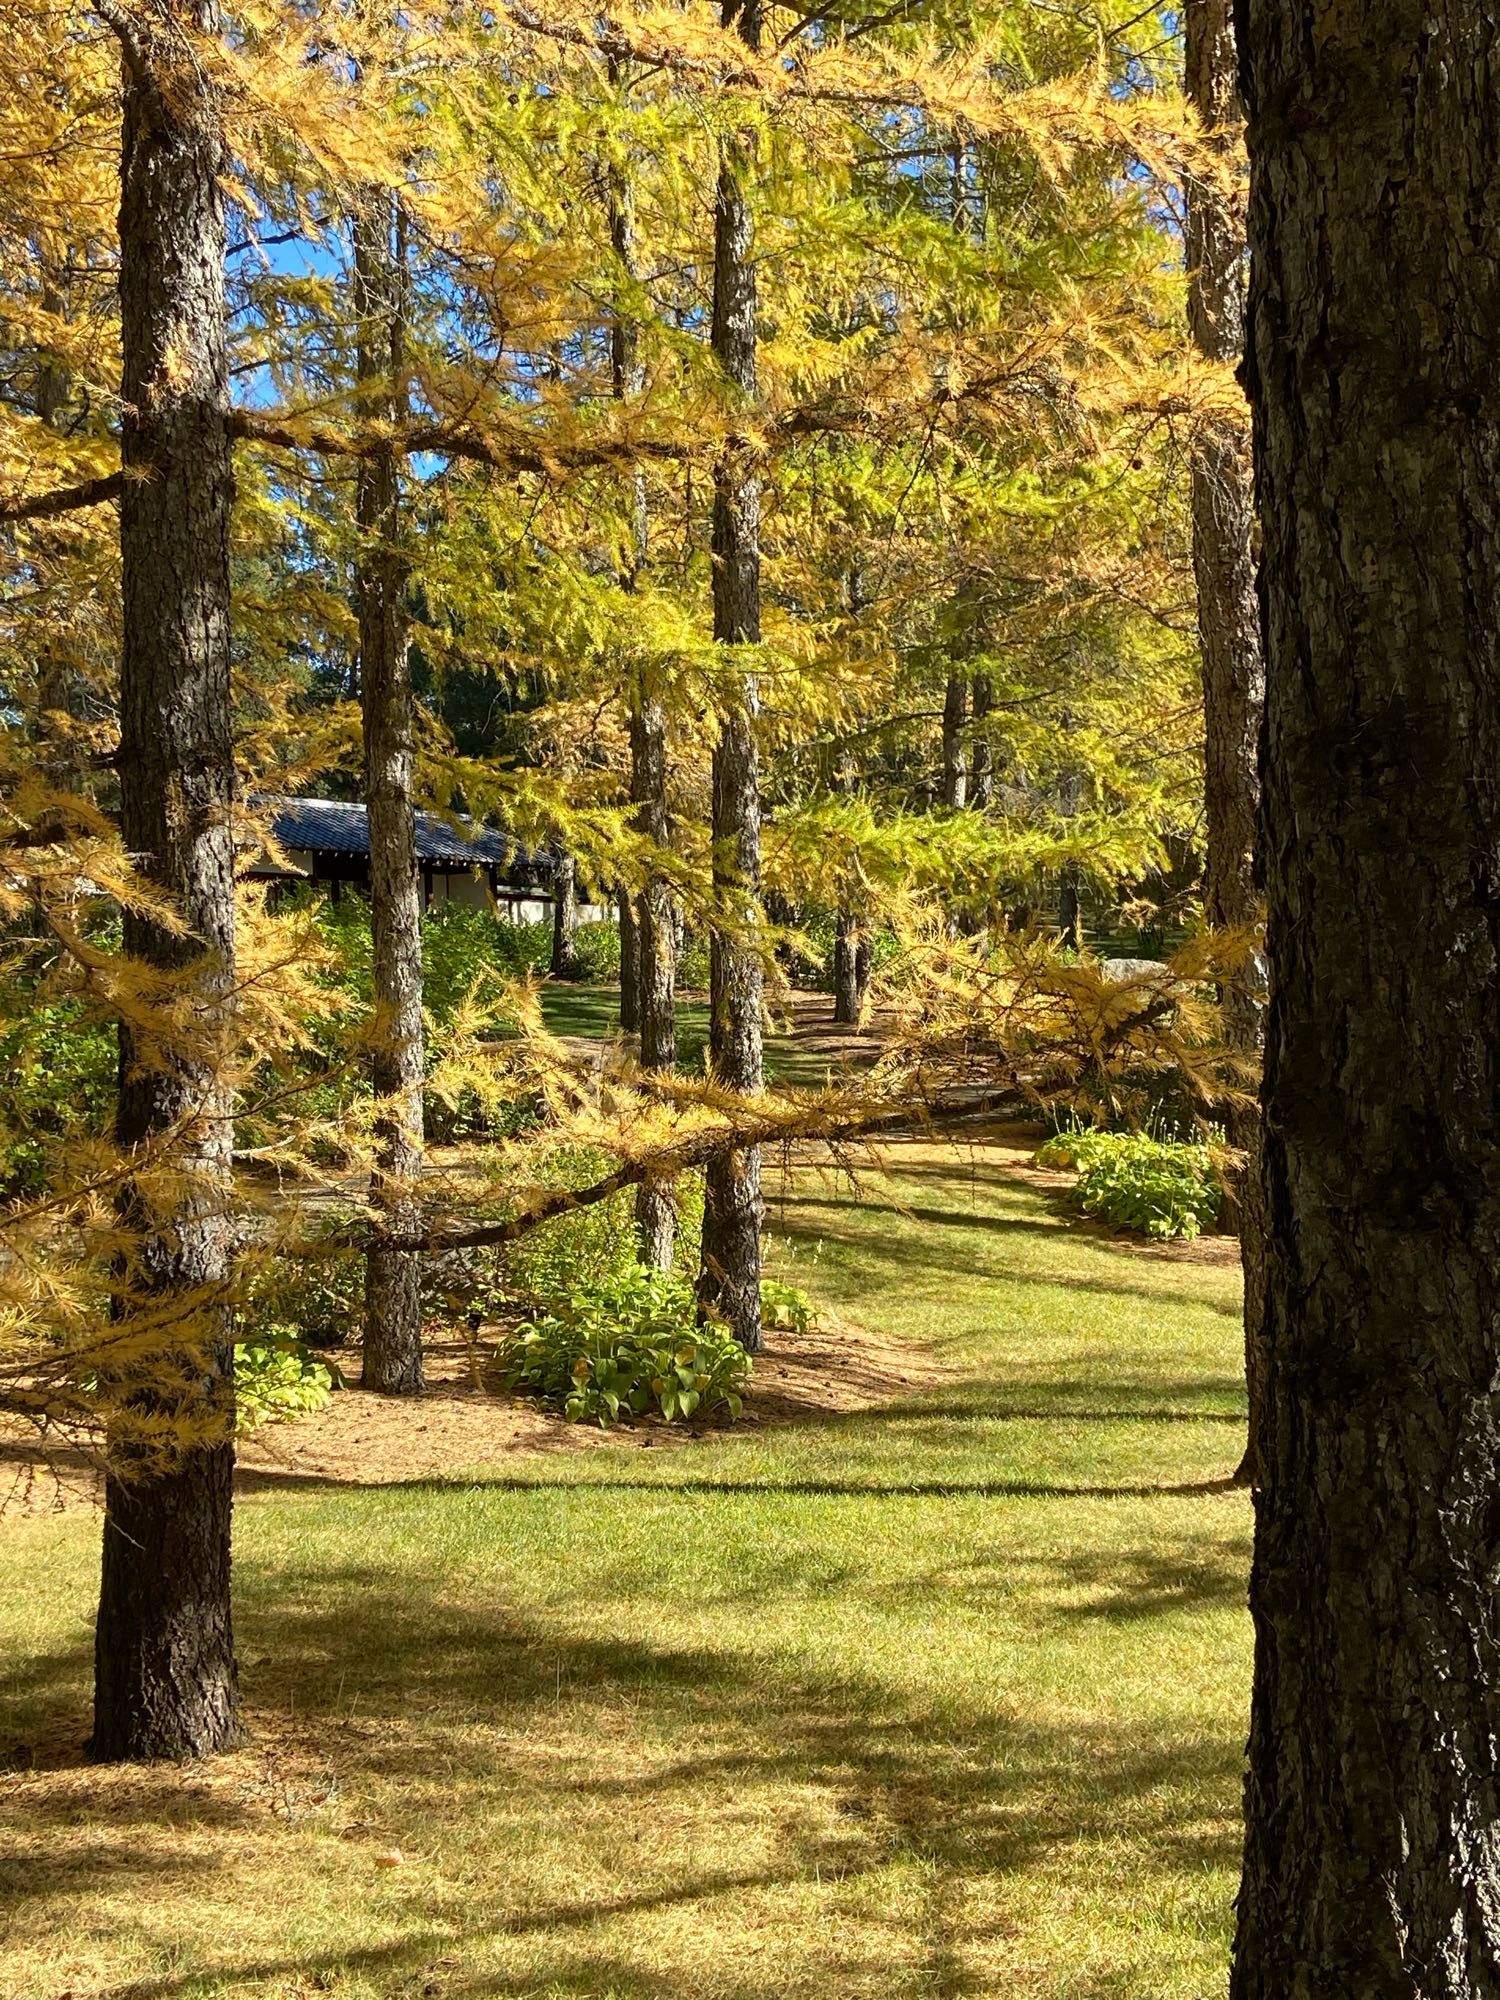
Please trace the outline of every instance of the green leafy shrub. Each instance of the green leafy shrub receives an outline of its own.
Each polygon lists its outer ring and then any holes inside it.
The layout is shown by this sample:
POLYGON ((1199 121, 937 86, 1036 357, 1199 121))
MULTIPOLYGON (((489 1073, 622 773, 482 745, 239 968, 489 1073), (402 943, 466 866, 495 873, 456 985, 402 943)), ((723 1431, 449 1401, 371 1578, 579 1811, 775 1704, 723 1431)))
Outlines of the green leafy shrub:
POLYGON ((622 1418, 657 1412, 668 1421, 723 1411, 733 1420, 742 1412, 741 1392, 751 1370, 750 1359, 727 1331, 715 1325, 697 1326, 692 1288, 679 1273, 662 1273, 637 1267, 597 1285, 577 1287, 547 1312, 520 1324, 496 1350, 495 1373, 506 1388, 550 1402, 572 1421, 594 1420, 604 1427, 622 1418))
POLYGON ((511 979, 547 971, 551 961, 552 926, 549 920, 521 923, 506 922, 489 910, 451 903, 430 909, 423 922, 424 1006, 437 1023, 445 1023, 470 989, 476 977, 490 971, 511 979))
POLYGON ((1076 1169, 1079 1177, 1073 1196, 1083 1212, 1119 1227, 1159 1238, 1193 1238, 1217 1222, 1222 1199, 1222 1186, 1207 1144, 1157 1140, 1143 1134, 1080 1131, 1058 1133, 1036 1154, 1038 1165, 1076 1169))
POLYGON ((322 1257, 272 1258, 256 1275, 241 1317, 241 1330, 248 1345, 278 1345, 288 1338, 296 1346, 308 1345, 322 1349, 335 1348, 360 1339, 364 1314, 365 1259, 360 1254, 322 1257))
MULTIPOLYGON (((453 1050, 455 1017, 473 989, 493 993, 496 981, 516 979, 545 970, 550 961, 551 923, 516 924, 501 920, 491 909, 445 903, 425 914, 422 931, 427 1074, 431 1077, 453 1050)), ((336 1125, 341 1105, 368 1095, 369 1081, 358 1064, 352 1070, 344 1063, 350 1026, 372 1007, 372 951, 369 904, 362 895, 354 894, 313 904, 313 923, 338 960, 324 982, 347 1000, 349 1007, 313 1030, 320 1053, 306 1065, 311 1072, 300 1100, 304 1109, 336 1125), (328 1080, 318 1081, 320 1066, 328 1080)), ((501 1109, 480 1103, 474 1092, 460 1092, 453 1101, 430 1089, 424 1106, 426 1137, 434 1143, 452 1143, 473 1135, 507 1136, 536 1122, 537 1105, 525 1095, 501 1109)), ((503 1040, 509 1028, 497 1023, 493 1033, 503 1040)))
POLYGON ((761 1286, 761 1320, 766 1328, 806 1334, 815 1323, 817 1311, 807 1293, 793 1283, 763 1275, 761 1286))
POLYGON ((0 1197, 34 1196, 48 1185, 50 1159, 55 1150, 73 1137, 100 1137, 109 1131, 114 1109, 118 1063, 116 1031, 112 1023, 89 1017, 80 1001, 68 997, 48 998, 32 981, 22 980, 23 996, 11 996, 16 1014, 0 1037, 0 1073, 5 1079, 4 1111, 0 1124, 0 1197))
POLYGON ((333 1374, 294 1339, 288 1337, 235 1345, 236 1430, 245 1435, 267 1422, 287 1421, 325 1406, 333 1390, 333 1374))
POLYGON ((711 947, 707 932, 686 928, 684 934, 677 969, 677 984, 680 989, 708 989, 711 978, 711 947))
POLYGON ((1085 1164, 1097 1157, 1105 1142, 1120 1136, 1089 1128, 1059 1130, 1035 1154, 1035 1163, 1042 1167, 1064 1171, 1081 1171, 1085 1164))
MULTIPOLYGON (((589 983, 602 984, 619 978, 621 963, 620 936, 618 922, 607 918, 578 924, 573 940, 573 956, 578 978, 589 983)), ((550 959, 550 930, 549 926, 549 963, 550 959)))

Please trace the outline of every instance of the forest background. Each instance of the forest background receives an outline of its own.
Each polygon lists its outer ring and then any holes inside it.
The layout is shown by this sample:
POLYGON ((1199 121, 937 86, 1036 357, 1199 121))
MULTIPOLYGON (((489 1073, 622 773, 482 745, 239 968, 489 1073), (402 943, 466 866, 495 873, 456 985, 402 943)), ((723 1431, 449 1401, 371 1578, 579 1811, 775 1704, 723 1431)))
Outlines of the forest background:
POLYGON ((285 1271, 362 1269, 365 1382, 395 1394, 419 1388, 432 1286, 467 1313, 483 1281, 463 1259, 631 1185, 644 1267, 694 1266, 698 1314, 752 1349, 762 1324, 760 1146, 796 1136, 841 1148, 900 1108, 941 1116, 956 1090, 1027 1086, 1092 1118, 1213 1130, 1241 1160, 1255 1009, 1245 978, 1257 658, 1212 585, 1215 544, 1249 563, 1238 344, 1238 161, 1222 50, 1188 39, 1171 9, 1082 7, 532 10, 100 5, 5 7, 13 138, 0 177, 5 256, 0 508, 5 518, 5 1051, 22 1086, 5 1100, 4 1402, 36 1423, 105 1439, 110 1471, 95 1747, 104 1755, 214 1747, 236 1728, 227 1591, 235 1343, 269 1291, 291 1330, 285 1271), (568 919, 577 889, 618 905, 624 1042, 601 1068, 549 1035, 501 926, 423 925, 412 812, 486 822, 555 859, 557 975, 600 947, 568 919), (367 803, 372 929, 263 888, 276 800, 310 791, 367 803), (895 1023, 869 1076, 762 1095, 764 1009, 794 976, 832 984, 845 1019, 885 1003, 895 1023), (678 963, 707 971, 711 1021, 705 1075, 675 1065, 678 963), (1169 968, 1111 983, 1087 950, 1101 926, 1169 968), (705 1168, 702 1244, 677 1248, 676 1177, 705 1168), (181 1598, 142 1612, 145 1574, 178 1576, 181 1598), (1213 694, 1226 634, 1237 708, 1213 694), (172 1656, 191 1605, 196 1663, 172 1656))

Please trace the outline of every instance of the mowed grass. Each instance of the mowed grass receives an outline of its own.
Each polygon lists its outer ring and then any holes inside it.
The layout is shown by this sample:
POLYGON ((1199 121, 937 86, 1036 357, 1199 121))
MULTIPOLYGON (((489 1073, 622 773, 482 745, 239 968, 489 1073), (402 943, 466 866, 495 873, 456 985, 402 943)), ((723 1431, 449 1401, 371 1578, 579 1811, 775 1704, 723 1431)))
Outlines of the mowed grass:
MULTIPOLYGON (((619 1033, 619 985, 587 985, 548 981, 540 986, 542 1014, 546 1027, 560 1036, 606 1040, 619 1033)), ((837 1064, 832 1057, 798 1045, 778 1029, 774 1020, 765 1038, 765 1066, 768 1083, 812 1088, 822 1087, 837 1064)), ((701 1075, 710 1035, 710 1009, 706 999, 679 997, 676 1008, 678 1065, 685 1073, 701 1075)))
POLYGON ((20 1996, 528 1996, 528 2000, 825 2000, 1045 1996, 1047 2000, 1203 2000, 1222 1991, 1237 1861, 1240 1766, 1248 1699, 1248 1502, 1221 1484, 1238 1457, 1242 1406, 1234 1272, 1142 1252, 1078 1228, 1003 1148, 896 1145, 860 1197, 808 1175, 772 1207, 780 1252, 838 1312, 933 1350, 952 1372, 895 1406, 653 1451, 623 1448, 515 1459, 449 1485, 251 1492, 238 1512, 238 1630, 252 1747, 207 1767, 101 1773, 67 1760, 85 1725, 98 1522, 86 1515, 0 1525, 5 1710, 0 1745, 37 1744, 37 1767, 7 1777, 0 1992, 20 1996))

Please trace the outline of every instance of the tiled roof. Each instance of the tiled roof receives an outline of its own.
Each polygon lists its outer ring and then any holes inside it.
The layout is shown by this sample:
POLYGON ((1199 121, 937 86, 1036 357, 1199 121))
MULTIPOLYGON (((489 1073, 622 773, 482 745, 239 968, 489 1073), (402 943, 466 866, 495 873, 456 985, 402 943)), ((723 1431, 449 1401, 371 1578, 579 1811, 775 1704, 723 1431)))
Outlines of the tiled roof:
MULTIPOLYGON (((420 861, 451 866, 490 865, 503 866, 509 875, 536 880, 548 879, 554 870, 550 854, 530 852, 503 832, 485 828, 467 837, 459 834, 447 820, 433 813, 416 813, 416 850, 420 861)), ((285 799, 272 802, 272 830, 281 847, 305 852, 368 855, 369 847, 366 808, 359 804, 319 799, 285 799)))

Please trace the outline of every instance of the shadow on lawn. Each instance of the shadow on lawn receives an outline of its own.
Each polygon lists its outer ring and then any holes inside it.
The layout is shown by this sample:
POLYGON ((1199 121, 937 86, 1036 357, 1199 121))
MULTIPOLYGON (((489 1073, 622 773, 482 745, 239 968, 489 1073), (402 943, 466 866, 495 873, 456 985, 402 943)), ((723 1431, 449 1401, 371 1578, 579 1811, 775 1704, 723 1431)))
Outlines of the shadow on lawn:
MULTIPOLYGON (((1176 1483, 1093 1484, 1010 1481, 933 1480, 896 1482, 812 1479, 633 1478, 545 1480, 506 1475, 453 1476, 378 1482, 381 1493, 452 1493, 456 1491, 551 1494, 556 1492, 645 1493, 694 1497, 770 1497, 877 1499, 1058 1499, 1107 1500, 1169 1498, 1209 1498, 1239 1491, 1230 1475, 1176 1483)), ((260 1468, 241 1468, 237 1483, 242 1490, 340 1490, 352 1483, 260 1468)))
MULTIPOLYGON (((846 1199, 796 1195, 774 1219, 776 1234, 811 1249, 821 1245, 859 1253, 864 1278, 877 1266, 891 1278, 908 1282, 925 1274, 951 1286, 955 1273, 955 1245, 917 1226, 930 1224, 933 1231, 971 1231, 988 1240, 1031 1238, 1043 1242, 1053 1253, 1065 1234, 1094 1251, 1085 1271, 1018 1267, 995 1260, 971 1273, 989 1283, 1083 1291, 1105 1297, 1126 1297, 1179 1310, 1189 1306, 1238 1321, 1242 1310, 1237 1297, 1222 1301, 1114 1275, 1099 1268, 1106 1260, 1138 1269, 1148 1247, 1139 1241, 1124 1241, 1106 1227, 1067 1211, 1048 1221, 1031 1217, 925 1207, 898 1209, 883 1203, 861 1212, 846 1199), (828 1213, 829 1223, 803 1219, 799 1211, 828 1213), (872 1225, 878 1218, 888 1225, 877 1235, 872 1225)), ((1168 1267, 1197 1273, 1203 1267, 1162 1258, 1168 1267)))
MULTIPOLYGON (((168 1972, 113 1988, 117 2000, 183 2000, 297 1976, 300 1991, 352 1974, 383 1994, 441 1991, 451 2000, 535 1994, 674 2000, 763 2000, 764 1982, 709 1965, 701 1972, 649 1964, 640 1937, 610 1925, 664 1909, 690 1913, 711 1960, 717 1900, 749 1893, 762 1923, 766 1898, 793 1889, 805 1924, 807 1896, 895 1868, 904 1887, 881 1919, 901 1932, 924 1993, 951 2000, 993 1991, 965 1961, 1003 1933, 994 1898, 974 1893, 982 1877, 1022 1877, 1057 1852, 1136 1840, 1160 1877, 1195 1878, 1234 1861, 1239 1728, 1185 1738, 1169 1724, 1075 1721, 1054 1726, 987 1700, 971 1709, 917 1696, 868 1672, 825 1670, 800 1657, 567 1632, 391 1578, 376 1564, 300 1570, 242 1562, 239 1619, 249 1710, 264 1732, 312 1735, 335 1769, 347 1812, 395 1814, 439 1865, 404 1878, 378 1920, 401 1934, 375 1947, 168 1972), (511 1820, 580 1842, 574 1879, 620 1885, 536 1902, 511 1886, 500 1856, 477 1896, 461 1865, 477 1832, 511 1820), (743 1868, 699 1865, 695 1831, 720 1814, 733 1834, 737 1796, 770 1792, 787 1806, 758 1830, 743 1868), (530 1940, 524 1967, 496 1967, 506 1939, 530 1940)), ((45 1851, 25 1874, 1 1870, 0 1910, 38 1894, 80 1890, 90 1861, 173 1875, 183 1864, 162 1828, 163 1797, 193 1777, 152 1771, 101 1787, 88 1800, 89 1839, 80 1858, 45 1851)), ((799 1991, 812 1972, 871 1991, 882 1974, 867 1939, 841 1944, 814 1928, 799 1935, 799 1991)), ((247 1866, 240 1836, 257 1816, 246 1806, 210 1821, 219 1846, 188 1858, 188 1874, 247 1866)), ((87 1660, 80 1648, 36 1664, 34 1693, 76 1680, 87 1660)), ((332 1881, 350 1875, 360 1851, 313 1845, 332 1881)), ((75 1789, 55 1820, 59 1830, 81 1818, 75 1789)), ((1175 1608, 1181 1597, 1159 1592, 1147 1612, 1175 1608)))

